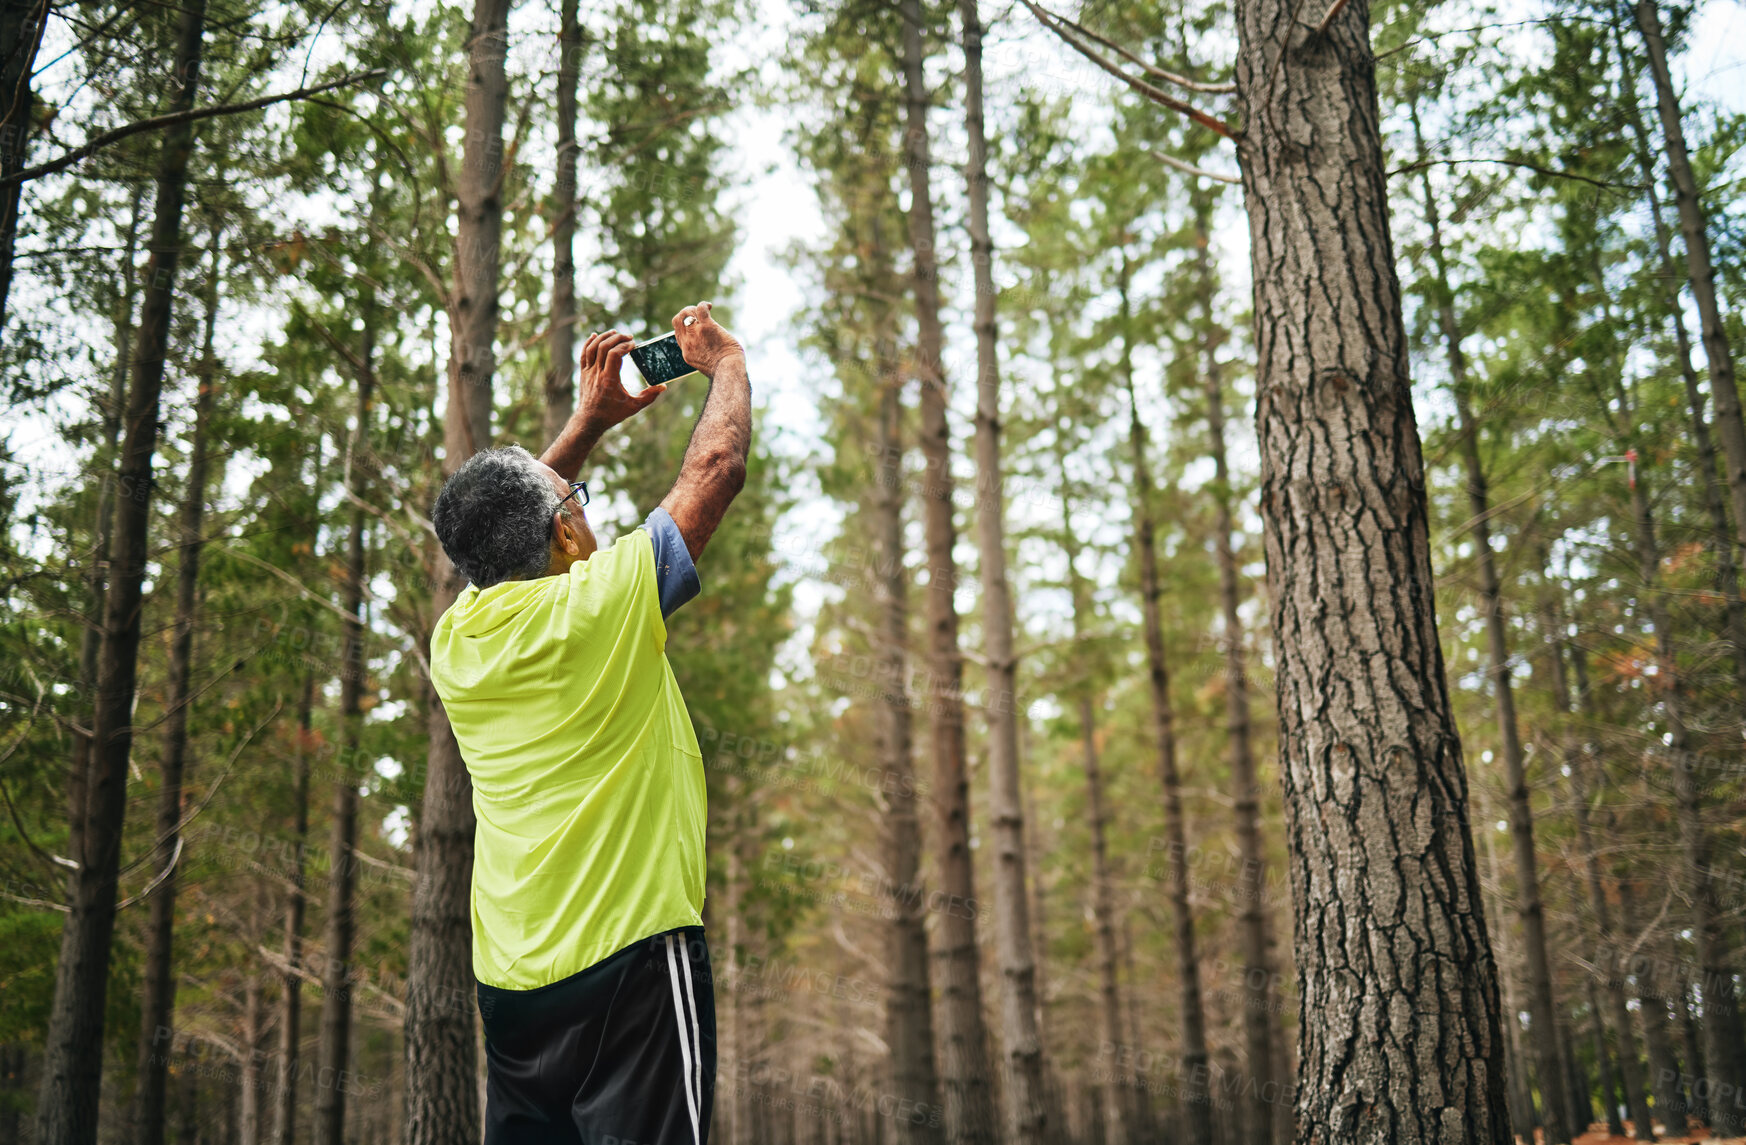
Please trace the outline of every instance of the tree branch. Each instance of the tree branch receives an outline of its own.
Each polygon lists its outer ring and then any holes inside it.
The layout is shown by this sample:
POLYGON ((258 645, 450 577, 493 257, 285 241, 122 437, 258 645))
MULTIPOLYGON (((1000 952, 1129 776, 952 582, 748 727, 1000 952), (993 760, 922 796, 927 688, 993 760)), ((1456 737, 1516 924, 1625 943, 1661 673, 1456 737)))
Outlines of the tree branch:
POLYGON ((213 106, 156 116, 130 123, 103 133, 57 158, 25 169, 3 179, 0 184, 30 181, 56 173, 74 165, 98 151, 133 135, 206 119, 257 110, 280 103, 304 98, 386 75, 386 69, 379 68, 349 75, 333 81, 240 103, 213 106))
POLYGON ((1105 71, 1121 80, 1134 90, 1152 101, 1181 114, 1227 139, 1235 137, 1235 130, 1228 124, 1182 101, 1153 85, 1129 75, 1108 59, 1078 39, 1063 26, 1053 22, 1047 13, 1032 0, 1022 0, 1046 28, 1105 71))
POLYGON ((1152 153, 1155 158, 1167 165, 1194 176, 1201 176, 1221 182, 1234 185, 1240 183, 1240 177, 1209 171, 1192 165, 1163 152, 1155 150, 1152 153))
MULTIPOLYGON (((1074 29, 1077 34, 1095 41, 1143 69, 1146 74, 1194 92, 1213 94, 1227 94, 1236 92, 1235 82, 1209 83, 1197 81, 1152 65, 1114 42, 1070 19, 1048 10, 1044 10, 1055 23, 1074 29)), ((1032 4, 1033 11, 1037 10, 1037 6, 1032 4)))
POLYGON ((1644 189, 1641 185, 1608 181, 1572 172, 1544 167, 1524 161, 1499 157, 1467 157, 1422 160, 1387 172, 1388 177, 1414 172, 1429 166, 1440 165, 1457 165, 1465 163, 1477 163, 1496 164, 1521 168, 1551 177, 1565 178, 1580 181, 1602 189, 1639 192, 1644 189))

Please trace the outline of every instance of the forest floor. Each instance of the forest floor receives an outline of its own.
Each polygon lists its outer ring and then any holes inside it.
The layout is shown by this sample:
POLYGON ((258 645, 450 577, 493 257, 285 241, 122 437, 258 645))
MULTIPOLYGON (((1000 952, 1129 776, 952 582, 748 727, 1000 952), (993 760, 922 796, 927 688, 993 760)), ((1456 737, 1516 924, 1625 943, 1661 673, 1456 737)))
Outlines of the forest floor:
MULTIPOLYGON (((1707 1129, 1684 1136, 1666 1136, 1662 1134, 1662 1126, 1656 1124, 1657 1140, 1667 1145, 1746 1145, 1746 1138, 1719 1138, 1710 1136, 1707 1129)), ((1634 1144, 1634 1138, 1627 1136, 1617 1136, 1609 1133, 1604 1124, 1591 1125, 1589 1130, 1576 1138, 1574 1145, 1623 1145, 1628 1142, 1634 1144)), ((1542 1140, 1542 1134, 1536 1129, 1535 1138, 1536 1144, 1542 1140)), ((1625 1124, 1628 1134, 1632 1124, 1627 1120, 1625 1124)))

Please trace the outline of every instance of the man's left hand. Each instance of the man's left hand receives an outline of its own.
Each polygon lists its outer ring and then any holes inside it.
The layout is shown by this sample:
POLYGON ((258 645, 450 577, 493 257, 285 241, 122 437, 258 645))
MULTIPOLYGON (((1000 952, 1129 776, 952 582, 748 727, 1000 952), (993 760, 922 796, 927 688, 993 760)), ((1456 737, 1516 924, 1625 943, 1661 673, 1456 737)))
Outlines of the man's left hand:
POLYGON ((615 330, 589 336, 580 353, 578 388, 578 402, 575 416, 595 431, 602 431, 620 423, 654 402, 665 389, 665 385, 652 385, 633 395, 626 390, 621 380, 622 362, 635 343, 630 335, 615 330))

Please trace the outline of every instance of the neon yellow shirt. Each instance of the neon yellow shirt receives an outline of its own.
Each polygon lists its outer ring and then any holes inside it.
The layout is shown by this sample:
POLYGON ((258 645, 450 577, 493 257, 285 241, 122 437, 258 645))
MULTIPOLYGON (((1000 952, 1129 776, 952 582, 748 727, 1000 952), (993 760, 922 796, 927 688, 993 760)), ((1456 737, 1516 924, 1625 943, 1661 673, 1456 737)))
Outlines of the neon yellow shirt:
POLYGON ((650 533, 639 527, 562 575, 464 590, 432 634, 430 670, 472 779, 476 827, 472 901, 474 974, 485 985, 525 991, 559 981, 650 935, 701 922, 705 877, 706 788, 698 742, 664 650, 666 639, 650 533))

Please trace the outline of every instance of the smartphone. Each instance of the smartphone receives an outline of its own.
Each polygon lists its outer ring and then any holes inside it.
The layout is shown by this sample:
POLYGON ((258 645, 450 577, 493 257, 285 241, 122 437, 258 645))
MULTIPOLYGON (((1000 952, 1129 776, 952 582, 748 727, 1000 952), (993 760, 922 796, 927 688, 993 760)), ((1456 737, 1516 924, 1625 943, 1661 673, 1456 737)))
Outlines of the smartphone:
POLYGON ((658 337, 634 345, 629 355, 650 386, 662 384, 698 372, 684 358, 676 340, 676 334, 671 331, 658 337))

